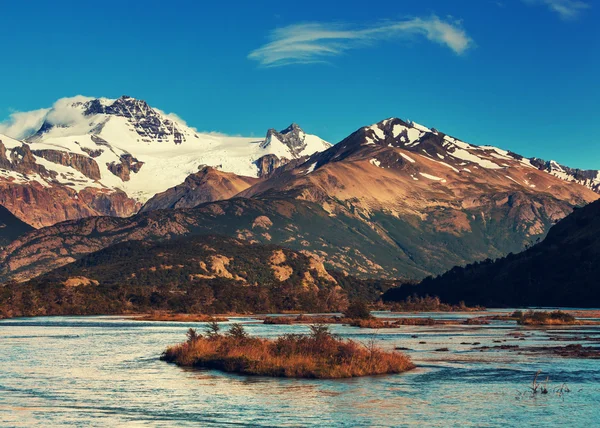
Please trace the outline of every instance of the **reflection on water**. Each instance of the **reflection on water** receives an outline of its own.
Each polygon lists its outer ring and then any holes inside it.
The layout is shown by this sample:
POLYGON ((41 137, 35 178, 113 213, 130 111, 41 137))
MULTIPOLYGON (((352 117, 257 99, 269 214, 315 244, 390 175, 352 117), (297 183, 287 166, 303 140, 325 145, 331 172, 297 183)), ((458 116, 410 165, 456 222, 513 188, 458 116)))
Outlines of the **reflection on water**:
MULTIPOLYGON (((203 323, 144 322, 112 317, 51 317, 0 321, 0 426, 58 425, 231 426, 342 426, 462 425, 485 426, 540 424, 553 426, 559 423, 571 426, 594 425, 600 418, 600 361, 570 359, 500 350, 484 351, 473 348, 504 344, 526 346, 581 344, 599 346, 600 328, 592 326, 562 328, 557 330, 528 330, 500 320, 484 326, 408 326, 376 331, 333 325, 333 331, 345 337, 366 342, 373 339, 387 349, 405 347, 419 368, 407 374, 328 381, 261 378, 179 368, 159 361, 158 356, 167 345, 182 341, 188 327, 202 328, 203 323), (524 393, 538 369, 550 378, 551 386, 567 383, 572 392, 561 397, 554 394, 533 396, 524 393), (448 348, 449 352, 435 352, 440 348, 448 348), (525 334, 524 340, 517 336, 517 332, 525 334)), ((247 322, 247 330, 254 335, 273 337, 286 333, 304 333, 309 329, 306 325, 264 325, 245 318, 233 320, 247 322)), ((426 314, 442 318, 465 317, 469 314, 426 314)))

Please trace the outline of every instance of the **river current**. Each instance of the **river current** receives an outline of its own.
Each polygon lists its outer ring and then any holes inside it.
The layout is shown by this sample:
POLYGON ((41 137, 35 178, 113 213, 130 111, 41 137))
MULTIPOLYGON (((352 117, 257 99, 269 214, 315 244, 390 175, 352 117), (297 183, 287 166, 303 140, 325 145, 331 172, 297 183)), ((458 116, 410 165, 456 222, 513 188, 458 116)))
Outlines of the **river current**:
MULTIPOLYGON (((333 325, 332 330, 344 337, 364 342, 374 340, 384 348, 404 347, 419 368, 406 374, 338 380, 315 380, 250 377, 211 371, 184 369, 158 360, 161 353, 168 345, 183 341, 188 327, 203 329, 203 323, 150 322, 103 316, 89 317, 53 317, 25 318, 0 321, 0 426, 151 426, 413 426, 597 426, 600 422, 600 360, 578 359, 509 350, 478 350, 479 346, 517 345, 521 347, 578 343, 588 346, 599 346, 600 326, 569 327, 554 329, 527 329, 502 320, 487 325, 405 326, 393 329, 372 330, 333 325), (532 394, 527 390, 537 370, 543 371, 539 379, 548 379, 549 394, 532 394)), ((251 318, 232 318, 230 322, 243 322, 249 334, 274 338, 285 333, 307 333, 307 325, 265 325, 251 318)), ((467 314, 424 314, 433 317, 450 318, 467 314)))

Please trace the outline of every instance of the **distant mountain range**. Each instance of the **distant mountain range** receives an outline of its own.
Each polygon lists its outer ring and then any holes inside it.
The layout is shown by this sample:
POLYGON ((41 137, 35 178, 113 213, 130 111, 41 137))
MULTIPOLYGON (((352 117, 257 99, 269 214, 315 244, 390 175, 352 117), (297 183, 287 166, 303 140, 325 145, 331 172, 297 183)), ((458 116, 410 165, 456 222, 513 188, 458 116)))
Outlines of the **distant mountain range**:
POLYGON ((546 238, 538 244, 519 254, 511 254, 495 261, 489 260, 454 268, 448 272, 436 278, 429 278, 415 286, 404 286, 389 290, 384 297, 388 300, 402 300, 413 294, 438 296, 445 302, 456 303, 462 300, 471 305, 485 305, 489 307, 508 306, 545 306, 600 307, 600 288, 597 281, 600 276, 600 201, 596 201, 583 208, 578 209, 551 228, 546 238))
MULTIPOLYGON (((309 252, 323 259, 326 266, 354 276, 419 279, 444 272, 454 266, 518 252, 545 236, 551 226, 577 208, 597 199, 598 172, 584 172, 521 156, 495 147, 472 145, 432 128, 394 118, 361 128, 333 146, 293 125, 280 133, 270 129, 263 141, 200 134, 138 100, 126 97, 116 100, 85 100, 70 106, 77 113, 75 123, 57 125, 51 116, 26 143, 10 142, 12 160, 18 151, 31 150, 29 165, 52 163, 34 154, 54 146, 96 161, 101 178, 86 181, 95 185, 98 193, 88 194, 90 187, 82 187, 76 197, 57 201, 51 198, 49 213, 73 213, 73 218, 86 216, 69 204, 97 203, 106 208, 115 205, 101 204, 100 194, 120 195, 143 212, 128 218, 92 217, 52 225, 20 236, 0 252, 0 280, 25 280, 72 262, 86 255, 128 240, 162 241, 176 237, 218 233, 255 243, 274 244, 309 252)), ((85 184, 59 184, 58 175, 47 181, 39 171, 18 182, 8 179, 1 194, 15 215, 43 210, 35 200, 12 197, 14 186, 48 193, 50 188, 72 193, 85 184)), ((36 225, 52 222, 51 217, 39 218, 36 225)))
POLYGON ((79 97, 63 100, 47 112, 38 129, 21 141, 0 134, 0 203, 20 218, 35 227, 47 226, 62 221, 100 215, 126 217, 136 213, 145 202, 156 194, 183 183, 187 176, 209 165, 221 171, 255 178, 270 173, 272 169, 290 160, 327 149, 330 144, 315 136, 304 133, 296 123, 280 132, 270 129, 265 139, 223 136, 219 134, 198 133, 178 118, 151 107, 144 101, 125 96, 115 100, 79 97))

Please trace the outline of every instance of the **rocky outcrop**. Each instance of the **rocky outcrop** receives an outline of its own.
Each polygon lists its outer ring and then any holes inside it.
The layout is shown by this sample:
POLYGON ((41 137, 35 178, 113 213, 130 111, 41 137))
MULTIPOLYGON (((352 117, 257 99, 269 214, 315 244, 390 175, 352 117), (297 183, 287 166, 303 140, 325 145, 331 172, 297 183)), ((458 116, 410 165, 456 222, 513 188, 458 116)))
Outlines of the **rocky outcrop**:
POLYGON ((531 164, 540 170, 543 171, 567 181, 572 181, 585 186, 598 193, 600 193, 600 171, 596 170, 585 170, 567 167, 554 161, 547 161, 537 158, 530 158, 529 160, 531 164))
POLYGON ((262 157, 255 161, 258 169, 258 177, 265 177, 272 173, 276 169, 283 165, 287 164, 290 161, 286 158, 280 158, 276 155, 272 154, 269 154, 262 157))
POLYGON ((51 175, 44 166, 37 164, 34 156, 28 144, 25 144, 12 148, 9 152, 6 148, 1 139, 0 140, 0 168, 23 174, 39 174, 43 176, 49 176, 51 175))
POLYGON ((120 163, 111 162, 106 164, 110 172, 117 176, 124 182, 129 181, 130 179, 130 174, 139 172, 142 167, 144 163, 135 158, 129 154, 124 154, 120 156, 120 163))
POLYGON ((187 177, 184 183, 181 184, 156 195, 152 198, 142 207, 141 212, 149 211, 158 209, 191 208, 203 203, 231 198, 256 183, 258 179, 251 177, 239 176, 235 174, 223 172, 208 166, 204 166, 198 172, 187 177))
MULTIPOLYGON (((31 150, 30 145, 13 141, 9 150, 0 139, 0 203, 22 221, 35 227, 43 227, 67 220, 72 220, 99 215, 130 216, 138 211, 141 204, 130 198, 122 191, 99 187, 94 181, 100 179, 99 167, 94 159, 84 155, 51 149, 31 150), (82 176, 76 177, 70 173, 60 173, 48 169, 36 161, 40 158, 64 167, 71 168, 89 179, 90 188, 81 184, 82 176), (63 183, 75 183, 84 189, 77 190, 63 183)), ((140 168, 134 164, 134 170, 140 168)))
POLYGON ((80 172, 87 177, 94 180, 101 180, 101 174, 98 165, 95 160, 90 158, 90 157, 78 154, 55 150, 46 149, 44 150, 33 150, 32 153, 51 162, 72 168, 80 172))
POLYGON ((84 147, 80 148, 91 157, 94 158, 99 157, 105 151, 102 149, 91 149, 84 147))
POLYGON ((300 155, 300 154, 306 147, 306 143, 305 141, 306 135, 302 129, 296 124, 292 123, 289 127, 279 132, 274 129, 270 129, 268 130, 265 142, 265 146, 271 144, 272 140, 275 139, 287 146, 295 157, 300 155))

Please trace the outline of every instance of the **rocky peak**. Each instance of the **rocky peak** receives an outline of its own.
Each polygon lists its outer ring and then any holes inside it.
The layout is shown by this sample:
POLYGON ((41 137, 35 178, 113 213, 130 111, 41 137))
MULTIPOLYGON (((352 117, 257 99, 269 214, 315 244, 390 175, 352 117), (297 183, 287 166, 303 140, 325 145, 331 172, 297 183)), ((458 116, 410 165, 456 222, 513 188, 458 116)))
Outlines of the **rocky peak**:
POLYGON ((275 140, 287 146, 294 157, 298 157, 302 151, 306 148, 306 134, 296 123, 292 123, 290 126, 279 132, 272 128, 268 130, 266 138, 263 147, 267 147, 275 140))
MULTIPOLYGON (((69 108, 82 114, 82 119, 92 118, 99 115, 113 116, 126 118, 133 129, 141 138, 145 142, 169 140, 173 140, 176 144, 180 144, 186 140, 184 134, 174 122, 163 114, 149 106, 146 101, 137 99, 124 95, 116 100, 98 99, 83 102, 79 101, 70 104, 69 108)), ((68 128, 71 124, 57 123, 47 119, 42 124, 38 131, 26 140, 34 142, 40 140, 44 134, 57 127, 68 128)), ((104 119, 90 129, 89 133, 94 135, 100 134, 106 122, 104 119)))

